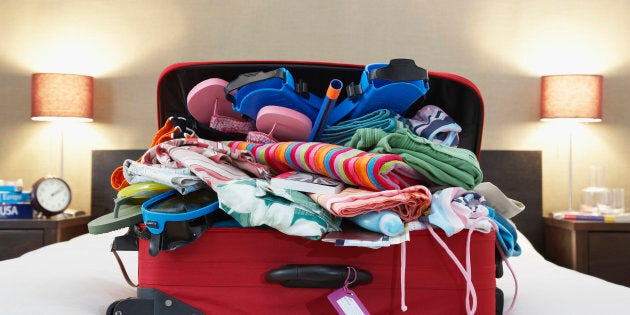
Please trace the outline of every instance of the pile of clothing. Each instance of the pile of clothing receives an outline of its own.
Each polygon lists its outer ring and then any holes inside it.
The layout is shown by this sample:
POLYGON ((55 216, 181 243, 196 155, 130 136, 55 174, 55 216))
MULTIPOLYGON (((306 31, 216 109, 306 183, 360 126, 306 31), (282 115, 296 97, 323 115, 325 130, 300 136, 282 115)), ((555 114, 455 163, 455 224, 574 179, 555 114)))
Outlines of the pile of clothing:
MULTIPOLYGON (((444 230, 448 237, 464 229, 486 232, 495 230, 503 250, 508 256, 520 254, 515 229, 508 219, 524 209, 522 204, 507 197, 494 185, 485 182, 475 153, 458 146, 462 129, 444 110, 435 105, 426 105, 409 115, 410 105, 428 91, 428 78, 425 70, 406 60, 393 61, 388 65, 376 64, 367 66, 359 86, 353 87, 347 98, 322 119, 323 109, 317 110, 322 99, 311 93, 308 98, 300 97, 306 93, 285 68, 244 75, 231 82, 216 78, 205 80, 190 90, 187 101, 188 111, 195 118, 170 117, 156 134, 148 150, 138 160, 127 160, 112 173, 111 186, 119 191, 114 212, 89 224, 91 233, 105 231, 101 227, 134 226, 142 222, 154 234, 166 234, 166 224, 203 217, 205 222, 187 227, 193 239, 218 222, 231 221, 235 226, 273 228, 286 234, 320 240, 326 233, 342 231, 344 221, 353 222, 365 229, 392 237, 404 236, 409 230, 434 226, 444 230), (328 194, 275 187, 269 183, 271 178, 289 171, 317 174, 344 184, 344 189, 336 193, 328 194), (199 137, 194 130, 198 124, 204 124, 222 133, 239 135, 240 140, 214 141, 199 137), (386 80, 379 81, 378 69, 406 69, 404 81, 395 82, 385 73, 386 80), (177 196, 191 195, 199 191, 213 198, 192 197, 173 200, 177 196), (389 229, 378 223, 384 217, 388 217, 389 229), (216 216, 218 208, 230 217, 216 216), (165 197, 165 189, 177 192, 165 197), (147 189, 147 182, 157 185, 147 189)), ((181 241, 177 247, 185 246, 186 241, 181 241)))
MULTIPOLYGON (((126 186, 152 182, 167 186, 183 195, 202 189, 210 188, 215 194, 218 207, 231 216, 240 227, 270 227, 290 235, 319 239, 327 233, 342 230, 342 218, 351 218, 372 213, 395 213, 407 228, 400 231, 401 234, 412 229, 425 228, 427 223, 437 226, 450 236, 465 228, 486 232, 497 230, 497 236, 506 254, 510 256, 520 254, 515 228, 508 220, 525 208, 522 204, 505 196, 496 186, 484 181, 475 153, 457 146, 459 126, 435 105, 424 106, 413 118, 406 119, 388 110, 379 110, 362 117, 325 128, 322 138, 337 135, 342 143, 288 141, 271 143, 257 143, 242 141, 212 141, 197 137, 184 118, 173 117, 157 132, 150 148, 137 160, 126 160, 112 175, 112 186, 120 190, 126 186), (323 175, 345 183, 345 188, 337 194, 304 193, 295 190, 274 188, 268 183, 271 177, 292 170, 296 170, 323 175)), ((128 199, 117 201, 123 205, 128 199)), ((381 232, 377 226, 372 231, 381 232)))

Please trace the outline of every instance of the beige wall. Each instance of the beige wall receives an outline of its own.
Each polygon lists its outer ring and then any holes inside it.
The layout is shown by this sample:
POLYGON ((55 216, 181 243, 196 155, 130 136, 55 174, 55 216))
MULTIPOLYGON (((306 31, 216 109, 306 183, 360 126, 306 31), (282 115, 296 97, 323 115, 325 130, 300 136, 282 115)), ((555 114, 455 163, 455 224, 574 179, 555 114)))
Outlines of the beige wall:
POLYGON ((73 208, 88 209, 90 202, 90 151, 94 149, 146 148, 156 128, 155 88, 158 75, 169 64, 182 61, 263 59, 328 61, 354 63, 384 62, 397 57, 413 58, 420 65, 431 70, 453 72, 469 78, 478 85, 485 99, 486 116, 483 149, 543 150, 544 185, 544 212, 567 208, 567 186, 568 133, 566 128, 538 121, 539 77, 544 74, 571 73, 597 73, 605 76, 603 123, 578 126, 574 133, 574 205, 579 203, 579 190, 588 183, 588 165, 605 165, 608 185, 624 187, 630 195, 629 147, 630 51, 630 1, 619 0, 505 1, 491 0, 395 1, 370 0, 352 1, 259 1, 186 1, 6 0, 0 2, 0 133, 0 179, 22 178, 28 187, 39 177, 59 170, 57 134, 50 124, 30 121, 30 75, 36 72, 62 72, 87 74, 95 77, 95 123, 65 127, 65 176, 74 190, 73 208))

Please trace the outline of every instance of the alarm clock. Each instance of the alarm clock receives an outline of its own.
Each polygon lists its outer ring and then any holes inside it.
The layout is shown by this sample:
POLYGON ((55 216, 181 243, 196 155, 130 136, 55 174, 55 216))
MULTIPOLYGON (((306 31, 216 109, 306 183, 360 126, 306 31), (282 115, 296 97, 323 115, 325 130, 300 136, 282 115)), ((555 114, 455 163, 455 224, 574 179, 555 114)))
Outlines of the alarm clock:
POLYGON ((31 192, 31 204, 34 210, 47 217, 53 216, 63 212, 69 205, 71 201, 71 190, 68 184, 63 179, 49 176, 41 178, 33 184, 31 192))

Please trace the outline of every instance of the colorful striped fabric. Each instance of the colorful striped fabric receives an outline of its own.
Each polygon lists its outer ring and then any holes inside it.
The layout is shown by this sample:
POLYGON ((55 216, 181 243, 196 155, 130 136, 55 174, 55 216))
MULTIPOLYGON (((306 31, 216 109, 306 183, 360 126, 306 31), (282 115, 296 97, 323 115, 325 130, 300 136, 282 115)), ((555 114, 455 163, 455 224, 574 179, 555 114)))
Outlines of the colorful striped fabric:
POLYGON ((233 149, 246 150, 252 153, 257 162, 268 165, 274 172, 279 173, 291 170, 300 170, 323 175, 340 180, 349 185, 362 187, 372 190, 383 190, 398 189, 423 183, 425 178, 412 168, 403 162, 401 157, 395 154, 383 154, 371 153, 348 147, 320 142, 281 142, 273 144, 257 144, 240 141, 224 141, 223 144, 233 149))

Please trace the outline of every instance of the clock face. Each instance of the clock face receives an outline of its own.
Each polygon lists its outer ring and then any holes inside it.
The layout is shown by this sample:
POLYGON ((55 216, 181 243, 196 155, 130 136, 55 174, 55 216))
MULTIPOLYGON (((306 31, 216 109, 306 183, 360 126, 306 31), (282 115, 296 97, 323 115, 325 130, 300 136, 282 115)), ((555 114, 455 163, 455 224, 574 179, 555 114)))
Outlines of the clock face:
POLYGON ((33 200, 44 212, 55 213, 61 212, 69 206, 71 199, 71 192, 69 187, 66 182, 59 178, 42 178, 34 185, 33 196, 33 200))

